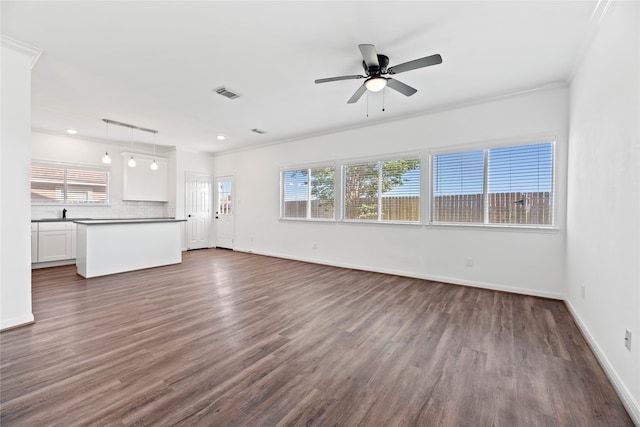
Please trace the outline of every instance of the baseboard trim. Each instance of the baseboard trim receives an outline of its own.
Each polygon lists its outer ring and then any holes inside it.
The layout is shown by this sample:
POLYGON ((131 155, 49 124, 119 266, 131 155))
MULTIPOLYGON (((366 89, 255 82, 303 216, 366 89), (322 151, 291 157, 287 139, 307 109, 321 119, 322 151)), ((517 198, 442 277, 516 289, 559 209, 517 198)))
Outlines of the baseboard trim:
POLYGON ((327 261, 270 252, 265 252, 252 250, 241 248, 234 248, 235 251, 255 254, 311 263, 351 269, 381 273, 413 278, 421 279, 449 284, 459 285, 479 288, 498 291, 539 297, 560 300, 564 300, 565 296, 559 293, 542 291, 533 289, 507 286, 483 282, 471 281, 453 277, 429 275, 403 271, 346 263, 327 262, 327 261))
POLYGON ((8 330, 17 328, 31 324, 35 323, 35 321, 33 313, 28 313, 30 314, 10 319, 4 320, 0 323, 0 331, 4 332, 8 330))
POLYGON ((603 370, 613 386, 635 425, 640 426, 640 404, 634 398, 614 368, 578 313, 569 300, 565 299, 565 304, 582 333, 603 370))

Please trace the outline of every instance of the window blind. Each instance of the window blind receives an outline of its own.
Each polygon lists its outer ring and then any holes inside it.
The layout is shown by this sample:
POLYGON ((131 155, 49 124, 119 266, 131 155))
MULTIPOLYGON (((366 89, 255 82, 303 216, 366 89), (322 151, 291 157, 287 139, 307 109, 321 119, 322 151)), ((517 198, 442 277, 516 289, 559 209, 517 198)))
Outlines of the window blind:
POLYGON ((344 220, 363 221, 400 222, 420 222, 420 160, 417 156, 398 159, 348 163, 343 166, 343 216, 344 220))
POLYGON ((432 223, 466 223, 524 225, 553 225, 553 142, 543 142, 533 144, 510 146, 460 152, 436 154, 432 156, 432 180, 431 219, 432 223))
POLYGON ((433 222, 444 222, 465 223, 482 222, 484 202, 483 198, 484 188, 484 150, 475 150, 465 152, 447 153, 433 156, 433 171, 432 182, 433 186, 432 207, 431 213, 433 222))
POLYGON ((551 143, 543 143, 527 145, 488 149, 488 193, 487 197, 488 211, 487 223, 494 224, 529 224, 552 225, 553 201, 552 194, 553 172, 553 147, 551 143))
POLYGON ((108 204, 108 171, 89 168, 34 164, 31 168, 31 203, 82 204, 108 204))
POLYGON ((335 218, 335 167, 331 166, 326 167, 302 168, 283 170, 281 181, 282 185, 281 192, 282 196, 281 205, 281 217, 294 219, 320 219, 331 220, 335 218))

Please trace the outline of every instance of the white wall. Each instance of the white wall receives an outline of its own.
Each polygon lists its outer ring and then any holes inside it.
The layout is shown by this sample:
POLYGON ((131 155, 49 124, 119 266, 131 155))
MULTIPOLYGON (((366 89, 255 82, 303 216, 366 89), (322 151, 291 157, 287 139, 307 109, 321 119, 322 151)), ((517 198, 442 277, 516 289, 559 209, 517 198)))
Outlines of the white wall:
POLYGON ((359 268, 557 298, 564 298, 564 234, 568 109, 568 89, 558 88, 521 95, 398 121, 249 150, 218 155, 215 159, 216 175, 234 175, 236 186, 236 224, 235 249, 342 266, 359 268), (279 220, 279 169, 285 166, 415 150, 426 150, 430 148, 525 137, 538 134, 555 135, 557 139, 557 207, 559 231, 530 231, 480 228, 338 223, 308 223, 279 220), (465 257, 473 257, 474 267, 465 267, 465 257))
POLYGON ((1 208, 0 216, 0 329, 5 329, 34 321, 31 307, 30 224, 29 197, 31 105, 31 65, 34 55, 26 51, 21 51, 19 46, 7 46, 3 38, 1 54, 1 96, 0 191, 1 208))
POLYGON ((568 304, 636 422, 640 424, 640 150, 640 125, 639 2, 614 2, 580 66, 571 86, 571 116, 568 187, 567 248, 567 291, 568 304), (625 350, 623 339, 626 327, 633 332, 632 351, 625 350), (581 284, 585 284, 585 297, 581 292, 581 284))
MULTIPOLYGON (((32 160, 38 161, 68 163, 101 167, 107 167, 110 171, 110 206, 95 206, 67 205, 63 206, 35 205, 31 207, 31 217, 35 219, 60 217, 62 208, 68 208, 68 217, 83 218, 135 218, 174 217, 176 204, 175 181, 171 174, 175 175, 175 156, 173 152, 159 153, 157 157, 164 157, 169 159, 169 202, 123 201, 123 169, 126 165, 126 159, 121 156, 120 152, 129 152, 130 148, 114 145, 109 146, 109 153, 113 163, 109 165, 103 164, 101 160, 105 150, 105 143, 84 139, 80 137, 70 137, 62 135, 56 135, 34 131, 32 135, 32 160)), ((134 152, 142 154, 151 154, 151 152, 135 148, 134 152)), ((99 121, 98 126, 103 125, 99 121)))

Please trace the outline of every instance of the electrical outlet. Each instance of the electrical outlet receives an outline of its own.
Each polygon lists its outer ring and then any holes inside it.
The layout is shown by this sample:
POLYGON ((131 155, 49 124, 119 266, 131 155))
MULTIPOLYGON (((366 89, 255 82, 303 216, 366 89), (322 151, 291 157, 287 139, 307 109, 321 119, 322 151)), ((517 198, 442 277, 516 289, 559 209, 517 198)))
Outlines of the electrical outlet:
POLYGON ((584 301, 586 293, 586 288, 585 284, 581 284, 581 296, 584 301))
POLYGON ((625 332, 625 336, 624 340, 625 346, 630 352, 631 350, 631 338, 632 334, 630 330, 626 328, 625 332))
POLYGON ((473 267, 473 258, 469 257, 467 257, 465 261, 465 266, 468 267, 473 267))
POLYGON ((318 246, 317 247, 317 243, 314 243, 313 245, 313 249, 316 250, 317 250, 318 246))

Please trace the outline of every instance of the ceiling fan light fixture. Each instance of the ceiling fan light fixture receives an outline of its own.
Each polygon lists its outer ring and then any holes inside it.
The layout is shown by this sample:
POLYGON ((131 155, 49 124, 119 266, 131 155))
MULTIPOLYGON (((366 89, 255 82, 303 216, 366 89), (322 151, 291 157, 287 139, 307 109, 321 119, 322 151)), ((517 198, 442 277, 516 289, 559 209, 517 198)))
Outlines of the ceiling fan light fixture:
POLYGON ((387 79, 383 77, 372 77, 368 79, 364 82, 366 89, 372 92, 378 92, 382 90, 387 84, 387 79))

